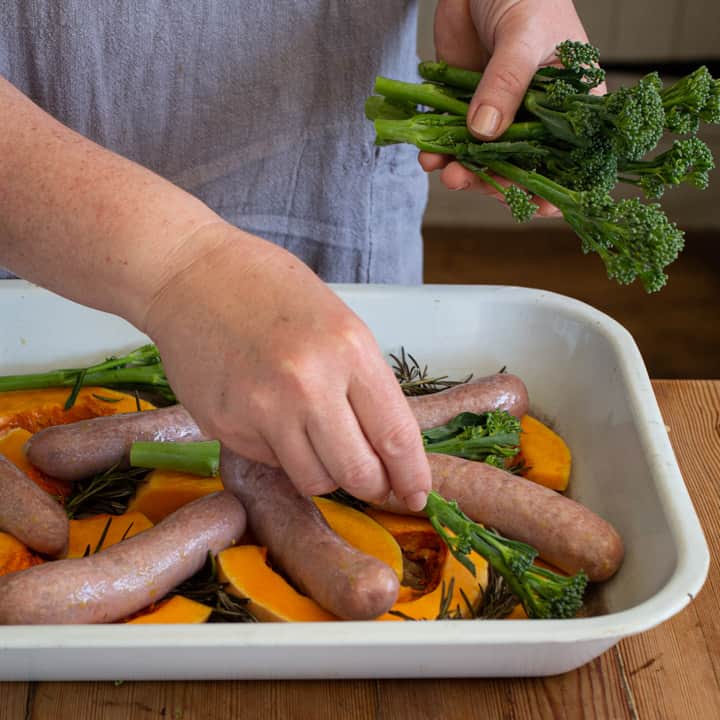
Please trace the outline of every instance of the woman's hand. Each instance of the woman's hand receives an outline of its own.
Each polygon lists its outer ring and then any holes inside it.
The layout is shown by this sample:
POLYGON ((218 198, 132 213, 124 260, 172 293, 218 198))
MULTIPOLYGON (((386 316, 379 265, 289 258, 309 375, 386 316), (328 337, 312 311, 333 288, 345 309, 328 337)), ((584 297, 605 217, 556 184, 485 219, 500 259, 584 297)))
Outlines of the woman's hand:
POLYGON ((413 510, 422 509, 431 486, 430 473, 417 424, 395 378, 367 327, 306 265, 285 250, 219 221, 200 228, 185 244, 193 250, 164 282, 146 314, 142 329, 158 344, 169 379, 178 397, 204 431, 244 457, 271 465, 281 465, 302 494, 322 494, 340 487, 363 500, 382 501, 391 490, 413 510))
MULTIPOLYGON (((587 42, 587 35, 570 0, 439 0, 435 16, 434 34, 437 57, 451 65, 483 71, 483 77, 476 90, 468 114, 468 129, 480 140, 492 140, 500 136, 512 122, 537 68, 556 63, 555 48, 561 41, 569 39, 587 42)), ((419 158, 421 166, 427 171, 442 169, 441 180, 450 190, 474 189, 501 199, 499 193, 457 162, 452 162, 445 156, 421 152, 419 158)), ((539 215, 555 215, 559 212, 546 201, 535 198, 540 207, 539 215)))

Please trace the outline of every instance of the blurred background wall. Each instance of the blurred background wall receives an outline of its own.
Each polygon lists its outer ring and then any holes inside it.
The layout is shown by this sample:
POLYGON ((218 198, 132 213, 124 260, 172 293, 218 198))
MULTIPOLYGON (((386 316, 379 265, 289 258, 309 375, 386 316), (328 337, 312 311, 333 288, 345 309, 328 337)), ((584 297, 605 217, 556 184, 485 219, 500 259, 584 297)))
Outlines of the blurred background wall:
MULTIPOLYGON (((720 378, 720 171, 716 170, 706 191, 682 187, 666 192, 661 203, 670 218, 686 231, 686 248, 669 270, 669 284, 658 293, 649 296, 638 286, 623 287, 608 279, 599 258, 581 255, 578 239, 561 220, 538 219, 522 225, 516 224, 502 205, 477 193, 447 191, 433 174, 424 226, 426 283, 504 284, 545 289, 582 300, 615 318, 633 334, 652 378, 720 378)), ((575 5, 593 44, 600 48, 601 64, 608 70, 608 88, 631 83, 650 70, 657 70, 668 81, 706 63, 715 77, 720 76, 720 0, 576 0, 575 5)), ((422 0, 418 34, 420 59, 434 59, 432 26, 435 1, 422 0)), ((704 127, 700 135, 710 146, 720 166, 720 126, 704 127)))

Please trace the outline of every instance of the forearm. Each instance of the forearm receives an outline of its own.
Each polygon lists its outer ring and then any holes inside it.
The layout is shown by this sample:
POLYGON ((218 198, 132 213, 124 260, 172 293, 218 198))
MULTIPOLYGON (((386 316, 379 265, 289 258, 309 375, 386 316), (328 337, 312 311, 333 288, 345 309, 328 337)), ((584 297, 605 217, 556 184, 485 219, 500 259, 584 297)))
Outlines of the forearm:
POLYGON ((0 77, 0 157, 4 158, 0 179, 0 266, 5 266, 21 276, 82 303, 121 315, 140 326, 149 305, 168 279, 213 247, 203 248, 201 243, 215 243, 206 233, 195 234, 199 227, 222 220, 202 202, 150 171, 95 144, 56 121, 0 77))

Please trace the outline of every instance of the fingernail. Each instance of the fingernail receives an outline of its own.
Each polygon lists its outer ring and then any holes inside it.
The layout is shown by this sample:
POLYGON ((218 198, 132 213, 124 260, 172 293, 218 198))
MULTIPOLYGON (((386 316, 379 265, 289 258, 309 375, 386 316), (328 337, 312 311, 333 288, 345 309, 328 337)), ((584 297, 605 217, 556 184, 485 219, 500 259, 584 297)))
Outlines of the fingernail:
POLYGON ((452 191, 458 191, 467 190, 470 186, 470 182, 466 182, 461 185, 456 187, 450 188, 448 188, 452 191))
POLYGON ((423 510, 427 502, 427 493, 420 491, 403 498, 406 505, 411 511, 416 512, 423 510))
POLYGON ((470 127, 475 134, 487 137, 493 137, 500 125, 502 117, 500 112, 494 107, 485 105, 481 105, 476 110, 470 122, 470 127))

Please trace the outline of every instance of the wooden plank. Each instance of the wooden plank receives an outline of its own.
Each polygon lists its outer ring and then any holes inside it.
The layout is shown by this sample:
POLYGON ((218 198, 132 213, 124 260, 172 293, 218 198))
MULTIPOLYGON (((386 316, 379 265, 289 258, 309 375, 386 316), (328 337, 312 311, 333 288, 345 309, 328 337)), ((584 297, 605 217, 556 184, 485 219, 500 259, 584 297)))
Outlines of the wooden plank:
POLYGON ((692 604, 685 610, 656 629, 624 641, 619 646, 625 660, 631 687, 641 717, 716 717, 720 701, 720 570, 715 560, 720 552, 720 389, 720 383, 703 381, 657 381, 654 386, 663 415, 670 429, 669 435, 676 452, 681 470, 707 538, 711 555, 711 564, 707 582, 692 604))
POLYGON ((223 720, 242 717, 257 720, 305 720, 309 718, 316 720, 369 720, 376 718, 377 692, 375 681, 236 681, 214 682, 128 682, 117 685, 102 682, 38 683, 29 720, 44 720, 48 718, 72 718, 76 720, 142 720, 149 718, 163 718, 167 720, 223 720))
POLYGON ((23 682, 14 682, 12 683, 0 683, 0 720, 23 720, 26 716, 26 712, 32 703, 32 693, 34 688, 31 683, 23 682))
POLYGON ((611 719, 618 720, 635 718, 624 691, 620 667, 612 650, 575 671, 554 677, 532 679, 462 680, 384 681, 379 683, 379 700, 383 718, 422 720, 435 720, 439 718, 461 718, 469 720, 485 720, 502 717, 508 720, 522 720, 526 718, 556 720, 573 720, 579 717, 589 720, 611 719))

